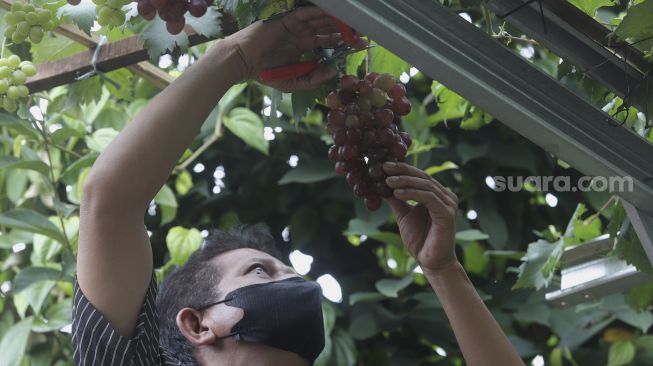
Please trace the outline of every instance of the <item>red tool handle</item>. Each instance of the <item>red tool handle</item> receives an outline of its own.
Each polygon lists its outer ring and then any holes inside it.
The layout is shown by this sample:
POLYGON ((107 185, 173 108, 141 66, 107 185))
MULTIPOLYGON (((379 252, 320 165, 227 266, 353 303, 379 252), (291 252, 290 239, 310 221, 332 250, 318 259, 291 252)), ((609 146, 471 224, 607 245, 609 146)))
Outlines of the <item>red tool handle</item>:
POLYGON ((324 66, 316 60, 312 60, 295 64, 263 70, 259 75, 260 80, 264 82, 282 80, 294 79, 308 74, 324 66))
POLYGON ((336 24, 340 31, 342 39, 347 45, 353 47, 357 46, 360 41, 360 37, 354 30, 354 29, 339 19, 332 16, 336 24))

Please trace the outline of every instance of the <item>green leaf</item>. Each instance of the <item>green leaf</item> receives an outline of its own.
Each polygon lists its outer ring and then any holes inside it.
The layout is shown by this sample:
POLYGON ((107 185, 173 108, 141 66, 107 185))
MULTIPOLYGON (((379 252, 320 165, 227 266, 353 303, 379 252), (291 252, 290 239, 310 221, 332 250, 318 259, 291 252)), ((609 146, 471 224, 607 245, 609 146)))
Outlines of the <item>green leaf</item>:
POLYGON ((31 285, 38 282, 45 281, 57 280, 61 277, 61 272, 57 270, 51 268, 41 267, 28 267, 21 270, 15 277, 13 283, 13 288, 15 293, 18 293, 24 290, 31 285))
POLYGON ((246 88, 248 84, 246 83, 241 83, 233 86, 225 93, 218 103, 219 110, 223 113, 229 113, 234 106, 237 99, 243 92, 246 88))
POLYGON ((526 255, 520 259, 524 262, 519 266, 519 277, 512 289, 531 287, 538 289, 547 286, 553 273, 544 274, 543 270, 552 254, 558 247, 562 246, 563 241, 561 240, 554 244, 548 242, 544 240, 539 240, 536 242, 529 244, 526 255))
POLYGON ((361 52, 357 52, 353 54, 348 55, 346 59, 346 73, 350 75, 354 75, 358 76, 358 70, 361 65, 366 58, 367 54, 366 50, 361 52))
POLYGON ((476 242, 472 242, 464 247, 464 268, 468 271, 472 273, 479 274, 483 274, 487 270, 489 263, 490 259, 484 255, 484 250, 482 246, 476 242))
POLYGON ((188 229, 178 226, 177 226, 170 229, 166 237, 167 246, 170 253, 171 262, 181 267, 188 259, 190 255, 200 247, 203 239, 199 230, 194 228, 188 229))
POLYGON ((299 164, 295 167, 286 172, 278 182, 279 185, 283 185, 291 183, 313 183, 333 178, 337 176, 334 170, 333 165, 329 160, 312 159, 305 162, 302 159, 299 164))
POLYGON ((485 240, 489 238, 490 237, 486 234, 478 230, 474 229, 469 229, 471 230, 466 230, 460 231, 455 233, 455 239, 461 241, 466 241, 485 240))
POLYGON ((634 265, 638 270, 649 273, 653 272, 651 265, 639 239, 635 231, 631 226, 623 237, 619 238, 616 242, 613 252, 625 260, 629 264, 634 265))
POLYGON ((22 208, 18 208, 6 212, 0 215, 0 225, 5 225, 12 228, 23 230, 44 235, 52 238, 63 243, 66 241, 60 229, 51 222, 48 218, 37 212, 32 210, 22 208))
POLYGON ((7 155, 2 155, 4 156, 0 156, 0 169, 25 169, 37 171, 47 177, 49 174, 49 169, 47 165, 42 161, 38 160, 26 160, 7 155))
POLYGON ((456 169, 460 168, 456 164, 450 161, 447 161, 437 166, 432 166, 425 169, 424 171, 431 176, 446 170, 456 169))
POLYGON ((73 184, 77 182, 81 169, 91 167, 94 163, 99 155, 100 154, 94 153, 85 155, 66 167, 65 168, 61 175, 61 180, 68 184, 73 184))
POLYGON ((406 62, 388 50, 380 46, 377 46, 370 49, 370 69, 378 73, 387 73, 391 74, 397 78, 404 72, 408 72, 410 69, 410 65, 406 62))
POLYGON ((23 170, 9 170, 6 179, 7 184, 6 189, 7 196, 15 205, 20 200, 24 193, 26 189, 29 182, 28 173, 23 170))
POLYGON ((12 326, 3 337, 0 343, 0 355, 3 355, 0 359, 0 366, 19 366, 25 352, 33 322, 33 317, 28 317, 12 326))
POLYGON ((624 41, 628 40, 635 41, 647 38, 653 35, 653 25, 651 21, 653 14, 653 0, 647 0, 639 4, 633 6, 629 8, 627 13, 614 32, 620 40, 624 41))
POLYGON ((188 11, 185 15, 186 24, 190 25, 195 31, 197 33, 208 38, 214 38, 221 35, 221 13, 214 7, 209 6, 205 14, 199 18, 193 17, 188 11))
POLYGON ((150 23, 143 31, 139 37, 142 41, 146 49, 151 60, 156 60, 161 55, 165 53, 172 52, 177 46, 184 52, 189 46, 189 40, 188 36, 185 32, 181 32, 177 35, 173 35, 168 32, 164 21, 162 21, 158 16, 148 22, 150 23))
MULTIPOLYGON (((606 6, 610 6, 614 5, 615 1, 613 0, 570 0, 568 1, 584 12, 592 17, 594 17, 598 8, 606 6)), ((631 8, 629 12, 633 9, 631 8)))
POLYGON ((87 146, 92 150, 101 154, 111 142, 118 136, 119 132, 111 128, 102 128, 95 131, 91 136, 87 136, 85 139, 87 146))
POLYGON ((357 350, 353 339, 347 332, 341 329, 336 329, 332 337, 333 351, 332 357, 328 366, 353 366, 356 364, 357 356, 357 350))
POLYGON ((104 81, 104 85, 113 96, 118 99, 129 100, 133 100, 133 83, 134 75, 129 69, 122 68, 106 73, 102 79, 104 81), (107 82, 108 78, 111 82, 107 82))
POLYGON ((375 285, 376 288, 379 292, 387 297, 391 297, 394 298, 398 297, 398 292, 409 286, 413 281, 413 277, 412 273, 410 273, 403 278, 399 280, 395 279, 383 279, 376 282, 375 285))
POLYGON ((95 4, 90 0, 83 0, 77 5, 66 4, 57 10, 57 16, 59 17, 66 16, 70 18, 74 24, 75 24, 83 31, 87 34, 91 35, 90 31, 96 19, 95 4))
POLYGON ((238 107, 231 110, 229 116, 225 116, 223 121, 226 128, 228 129, 250 146, 260 151, 266 155, 268 155, 269 143, 264 137, 264 126, 260 116, 247 108, 238 107))
POLYGON ((477 130, 482 127, 490 123, 494 119, 491 115, 481 110, 474 106, 471 106, 469 115, 461 121, 460 128, 467 130, 477 130))
POLYGON ((377 292, 359 292, 349 295, 349 305, 352 306, 360 302, 374 302, 379 301, 385 299, 385 296, 377 292))
POLYGON ((374 313, 370 312, 364 312, 358 314, 354 317, 349 325, 348 333, 355 339, 358 340, 364 340, 369 338, 377 334, 380 330, 380 328, 374 313))
POLYGON ((70 298, 54 304, 50 306, 42 317, 40 317, 33 323, 32 331, 40 333, 43 333, 57 330, 71 323, 72 319, 72 300, 70 298))
POLYGON ((167 184, 164 184, 156 195, 154 199, 156 203, 162 206, 178 207, 177 201, 173 191, 167 184))
POLYGON ((649 283, 638 286, 632 288, 626 293, 625 300, 630 306, 639 311, 643 311, 647 309, 653 302, 653 283, 649 283))
POLYGON ((450 120, 463 117, 467 103, 465 99, 438 82, 434 80, 431 87, 431 91, 436 98, 438 105, 438 111, 429 117, 429 124, 436 124, 440 122, 446 122, 450 120))
POLYGON ((192 175, 188 171, 184 170, 180 172, 175 180, 175 188, 179 195, 182 196, 186 194, 193 186, 192 175))
POLYGON ((626 365, 630 364, 633 360, 636 352, 635 347, 631 341, 620 341, 612 344, 609 349, 607 366, 619 366, 626 365))

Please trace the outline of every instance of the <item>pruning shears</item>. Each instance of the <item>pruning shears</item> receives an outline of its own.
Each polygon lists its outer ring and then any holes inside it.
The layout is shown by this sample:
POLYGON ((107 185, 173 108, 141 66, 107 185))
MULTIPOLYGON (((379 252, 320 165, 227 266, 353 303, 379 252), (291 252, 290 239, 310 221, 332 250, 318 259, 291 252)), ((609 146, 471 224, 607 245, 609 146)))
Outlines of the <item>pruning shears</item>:
MULTIPOLYGON (((259 75, 259 79, 263 82, 292 79, 306 75, 334 61, 341 60, 347 55, 369 49, 376 45, 370 45, 360 48, 353 48, 360 43, 360 37, 354 29, 339 19, 332 16, 341 34, 344 44, 335 48, 333 54, 319 58, 314 60, 306 61, 291 65, 263 70, 259 75)), ((311 5, 308 1, 298 0, 295 5, 295 9, 276 14, 263 21, 268 22, 278 19, 288 14, 297 8, 303 6, 311 5)))
POLYGON ((286 66, 285 66, 263 70, 259 75, 259 79, 264 82, 293 79, 306 75, 322 67, 324 67, 334 61, 342 60, 347 55, 366 50, 375 46, 373 43, 362 48, 355 48, 345 45, 335 48, 333 54, 329 56, 324 56, 318 59, 306 61, 286 66))

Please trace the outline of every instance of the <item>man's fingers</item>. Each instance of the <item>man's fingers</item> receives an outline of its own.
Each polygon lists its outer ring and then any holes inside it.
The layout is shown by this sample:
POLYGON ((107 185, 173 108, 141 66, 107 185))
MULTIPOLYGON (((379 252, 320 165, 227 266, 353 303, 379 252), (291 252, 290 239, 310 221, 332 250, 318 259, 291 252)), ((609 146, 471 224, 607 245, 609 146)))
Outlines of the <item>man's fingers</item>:
POLYGON ((438 196, 434 192, 430 191, 421 190, 412 188, 402 188, 398 189, 395 189, 393 193, 395 197, 403 201, 409 200, 413 200, 417 202, 422 204, 428 208, 431 213, 442 212, 448 209, 449 206, 442 202, 438 196))
POLYGON ((455 201, 441 188, 435 184, 433 179, 402 175, 390 176, 386 178, 386 182, 392 189, 405 188, 412 188, 434 192, 444 203, 453 206, 457 205, 457 202, 455 201))
POLYGON ((337 33, 333 33, 328 35, 316 35, 312 37, 312 41, 310 41, 310 48, 304 50, 312 50, 319 47, 326 48, 331 48, 336 46, 341 40, 341 35, 337 33))
POLYGON ((384 170, 387 175, 391 176, 395 175, 419 177, 420 178, 432 181, 436 187, 452 201, 457 205, 458 199, 455 193, 445 187, 438 181, 434 178, 427 174, 423 171, 411 165, 405 163, 399 162, 398 163, 392 162, 388 162, 383 165, 384 170))
POLYGON ((410 206, 406 203, 393 196, 386 198, 384 198, 388 204, 395 213, 397 220, 399 220, 409 212, 410 212, 411 206, 410 206))

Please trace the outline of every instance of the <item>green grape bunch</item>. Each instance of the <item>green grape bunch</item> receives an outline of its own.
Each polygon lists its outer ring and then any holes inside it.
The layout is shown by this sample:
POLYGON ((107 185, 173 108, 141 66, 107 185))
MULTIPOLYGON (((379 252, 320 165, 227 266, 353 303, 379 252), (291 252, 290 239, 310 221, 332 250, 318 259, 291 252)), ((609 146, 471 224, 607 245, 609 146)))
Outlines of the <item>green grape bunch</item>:
POLYGON ((113 26, 117 27, 123 25, 126 19, 125 11, 122 8, 126 5, 130 4, 133 0, 92 0, 96 7, 96 13, 98 17, 98 23, 102 26, 113 26))
POLYGON ((6 39, 10 39, 13 44, 20 44, 28 39, 33 43, 40 43, 46 32, 52 30, 55 26, 53 19, 53 15, 51 11, 34 5, 16 1, 11 4, 10 12, 7 12, 4 19, 7 25, 4 35, 6 39))
POLYGON ((36 75, 37 71, 35 66, 29 61, 22 61, 17 55, 12 55, 6 58, 0 58, 0 108, 4 108, 8 112, 12 113, 16 111, 18 106, 20 99, 28 97, 29 93, 28 88, 24 85, 28 77, 36 75))

